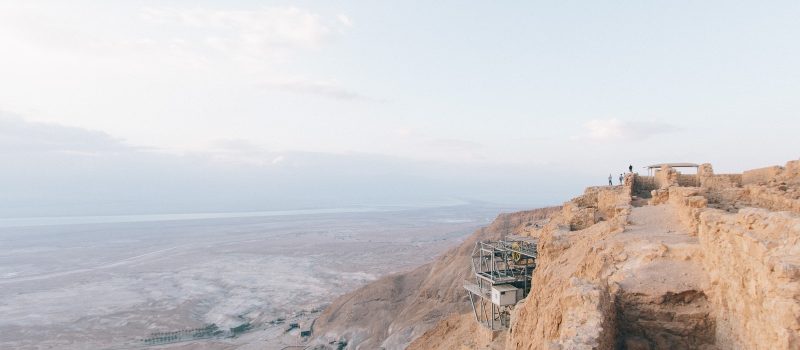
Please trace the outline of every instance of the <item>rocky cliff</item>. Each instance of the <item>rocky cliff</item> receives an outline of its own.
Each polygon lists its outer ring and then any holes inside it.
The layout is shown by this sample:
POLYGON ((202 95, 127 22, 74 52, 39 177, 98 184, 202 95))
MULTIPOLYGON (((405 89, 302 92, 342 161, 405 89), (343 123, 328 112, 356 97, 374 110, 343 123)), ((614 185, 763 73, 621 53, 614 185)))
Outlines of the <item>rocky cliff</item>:
POLYGON ((320 329, 332 337, 348 338, 348 348, 405 348, 411 349, 800 349, 800 161, 792 161, 783 166, 756 169, 739 174, 715 174, 710 164, 702 165, 697 174, 685 175, 665 166, 651 178, 628 173, 622 186, 591 187, 559 208, 503 216, 434 263, 402 275, 391 276, 340 299, 319 318, 320 329), (474 241, 492 239, 507 231, 538 238, 537 268, 532 277, 532 292, 514 307, 509 329, 490 332, 475 322, 460 283, 470 274, 469 254, 474 241))

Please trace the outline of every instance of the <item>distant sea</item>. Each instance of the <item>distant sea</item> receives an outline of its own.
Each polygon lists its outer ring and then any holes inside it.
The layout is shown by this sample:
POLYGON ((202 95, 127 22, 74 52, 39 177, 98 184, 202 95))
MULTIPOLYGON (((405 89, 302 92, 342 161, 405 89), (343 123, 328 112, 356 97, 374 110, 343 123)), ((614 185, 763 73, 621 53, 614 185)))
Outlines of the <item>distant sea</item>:
POLYGON ((70 216, 22 217, 0 218, 0 228, 11 227, 20 227, 79 224, 122 223, 173 221, 210 219, 247 218, 320 214, 364 213, 377 212, 388 212, 402 210, 456 206, 468 204, 468 202, 456 200, 429 202, 422 203, 372 206, 357 206, 334 208, 296 209, 286 210, 227 212, 182 213, 166 214, 111 215, 87 216, 70 216))

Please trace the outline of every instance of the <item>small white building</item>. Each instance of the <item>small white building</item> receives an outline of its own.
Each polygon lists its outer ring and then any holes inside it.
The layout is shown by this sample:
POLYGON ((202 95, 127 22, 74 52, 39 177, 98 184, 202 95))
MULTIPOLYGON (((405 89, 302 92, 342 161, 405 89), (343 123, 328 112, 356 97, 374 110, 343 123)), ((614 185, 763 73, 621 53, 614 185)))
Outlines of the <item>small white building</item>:
POLYGON ((519 289, 509 284, 501 284, 492 286, 491 295, 491 302, 496 305, 502 306, 509 305, 514 305, 518 300, 518 291, 519 289))

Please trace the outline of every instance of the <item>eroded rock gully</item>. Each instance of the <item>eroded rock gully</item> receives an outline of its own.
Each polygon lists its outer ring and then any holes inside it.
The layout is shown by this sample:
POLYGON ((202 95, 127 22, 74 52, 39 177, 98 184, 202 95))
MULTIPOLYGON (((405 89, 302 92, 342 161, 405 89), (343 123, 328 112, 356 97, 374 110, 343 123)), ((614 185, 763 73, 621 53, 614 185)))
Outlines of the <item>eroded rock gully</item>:
POLYGON ((707 297, 703 291, 689 290, 677 294, 670 292, 656 298, 646 295, 624 292, 619 294, 616 299, 617 327, 617 348, 626 349, 686 349, 715 348, 715 324, 707 297))

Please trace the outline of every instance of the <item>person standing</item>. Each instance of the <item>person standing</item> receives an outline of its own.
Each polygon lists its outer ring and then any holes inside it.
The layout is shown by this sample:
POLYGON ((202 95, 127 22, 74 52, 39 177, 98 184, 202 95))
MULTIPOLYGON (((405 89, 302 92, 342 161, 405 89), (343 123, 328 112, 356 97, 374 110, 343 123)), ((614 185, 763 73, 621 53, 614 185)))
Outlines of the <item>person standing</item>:
POLYGON ((612 180, 612 176, 613 175, 609 174, 608 179, 609 186, 612 186, 613 185, 612 180))
POLYGON ((619 184, 622 185, 624 180, 624 178, 623 174, 620 174, 619 177, 619 184))
POLYGON ((633 169, 632 165, 629 165, 629 172, 632 173, 633 173, 633 169))

